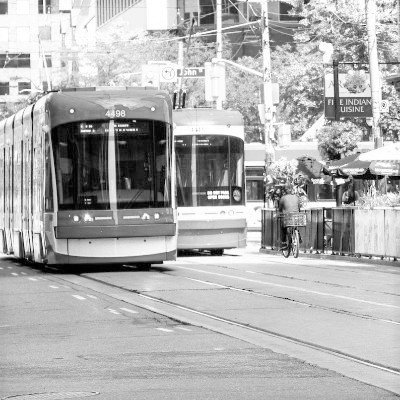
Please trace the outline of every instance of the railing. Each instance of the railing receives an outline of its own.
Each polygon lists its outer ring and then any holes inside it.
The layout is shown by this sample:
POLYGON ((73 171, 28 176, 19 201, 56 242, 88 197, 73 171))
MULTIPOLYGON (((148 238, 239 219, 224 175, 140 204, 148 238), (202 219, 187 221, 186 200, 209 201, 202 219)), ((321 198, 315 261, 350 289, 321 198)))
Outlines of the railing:
MULTIPOLYGON (((355 207, 337 207, 333 208, 316 208, 306 210, 307 220, 307 226, 299 228, 301 239, 300 251, 346 255, 359 255, 400 258, 400 209, 359 209, 355 207)), ((268 209, 262 209, 262 227, 261 248, 276 250, 280 248, 280 220, 277 216, 276 210, 268 209)))

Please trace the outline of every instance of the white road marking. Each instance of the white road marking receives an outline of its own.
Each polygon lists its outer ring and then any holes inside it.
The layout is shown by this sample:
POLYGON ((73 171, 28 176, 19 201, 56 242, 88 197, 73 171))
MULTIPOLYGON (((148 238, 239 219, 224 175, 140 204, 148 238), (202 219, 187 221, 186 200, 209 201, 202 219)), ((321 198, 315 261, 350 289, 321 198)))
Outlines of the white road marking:
POLYGON ((213 272, 201 270, 201 271, 197 269, 178 266, 173 266, 176 268, 197 272, 201 272, 207 274, 228 278, 235 279, 251 283, 255 283, 265 285, 290 289, 312 294, 316 294, 318 295, 337 298, 368 304, 385 307, 400 309, 400 306, 393 305, 354 298, 346 296, 338 295, 322 292, 310 290, 305 289, 293 286, 287 285, 278 284, 270 282, 251 279, 234 276, 213 272))
POLYGON ((47 279, 42 277, 37 278, 44 281, 47 281, 47 279))
POLYGON ((78 295, 71 295, 74 297, 79 300, 86 300, 86 298, 82 296, 78 295))
POLYGON ((12 272, 11 275, 16 276, 18 276, 18 273, 12 272))
POLYGON ((22 275, 27 275, 27 273, 25 272, 21 272, 22 275))
POLYGON ((59 287, 54 285, 50 285, 49 287, 53 289, 59 289, 59 287))
POLYGON ((204 281, 192 278, 186 277, 186 279, 197 282, 205 284, 212 286, 214 286, 226 288, 226 286, 215 283, 204 281))
POLYGON ((257 272, 248 270, 245 272, 252 274, 257 274, 255 273, 257 272))
POLYGON ((14 268, 11 266, 6 267, 9 269, 10 269, 14 268))
POLYGON ((28 280, 35 281, 36 283, 37 279, 35 278, 28 278, 28 280))
POLYGON ((185 331, 191 332, 193 330, 183 327, 176 327, 176 329, 179 329, 185 331))
POLYGON ((122 314, 117 311, 113 309, 108 309, 109 312, 113 314, 119 315, 122 314))
POLYGON ((0 267, 0 270, 3 270, 3 267, 0 267))
POLYGON ((95 296, 90 294, 87 294, 87 298, 88 297, 92 299, 99 299, 95 296))
POLYGON ((135 311, 128 308, 120 308, 120 310, 130 313, 135 314, 139 313, 137 312, 139 311, 135 311))
POLYGON ((155 328, 158 330, 164 332, 168 332, 169 333, 173 332, 173 330, 164 328, 155 328))

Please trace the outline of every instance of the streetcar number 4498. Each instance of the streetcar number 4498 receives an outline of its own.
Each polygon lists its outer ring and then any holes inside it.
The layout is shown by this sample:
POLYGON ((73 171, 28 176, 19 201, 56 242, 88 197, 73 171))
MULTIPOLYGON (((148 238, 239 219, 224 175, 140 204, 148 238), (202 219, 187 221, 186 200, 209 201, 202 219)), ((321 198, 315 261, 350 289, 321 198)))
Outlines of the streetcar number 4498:
POLYGON ((117 117, 117 118, 121 117, 125 117, 126 115, 126 111, 124 110, 113 109, 109 109, 105 114, 105 116, 109 118, 113 118, 117 117))

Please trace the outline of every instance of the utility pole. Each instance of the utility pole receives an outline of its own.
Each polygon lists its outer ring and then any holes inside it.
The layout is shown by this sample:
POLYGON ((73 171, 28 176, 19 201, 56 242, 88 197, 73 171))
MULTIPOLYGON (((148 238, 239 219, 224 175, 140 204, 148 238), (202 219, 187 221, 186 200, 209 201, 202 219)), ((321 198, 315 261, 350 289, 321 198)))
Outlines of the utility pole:
MULTIPOLYGON (((217 46, 217 59, 222 59, 222 0, 217 0, 216 9, 216 24, 217 32, 216 36, 217 46)), ((222 110, 222 100, 221 96, 218 96, 216 100, 216 109, 218 110, 222 110)), ((223 85, 226 82, 222 82, 223 85)))
MULTIPOLYGON (((47 84, 47 90, 50 91, 52 90, 52 86, 50 77, 47 64, 47 60, 45 56, 44 50, 41 42, 40 35, 38 35, 38 39, 40 54, 44 68, 47 84)), ((44 89, 42 85, 42 90, 44 89)))
POLYGON ((372 111, 373 117, 372 132, 375 149, 383 145, 379 124, 381 99, 381 86, 379 69, 377 48, 376 27, 376 0, 365 0, 365 5, 366 19, 368 38, 369 67, 370 71, 371 98, 372 102, 372 111))
POLYGON ((268 0, 261 0, 262 16, 261 15, 262 32, 262 43, 263 65, 263 79, 264 103, 265 119, 264 123, 265 133, 266 159, 266 164, 267 168, 274 161, 275 157, 274 148, 271 140, 272 128, 273 105, 272 96, 271 60, 270 53, 269 23, 268 18, 268 0))

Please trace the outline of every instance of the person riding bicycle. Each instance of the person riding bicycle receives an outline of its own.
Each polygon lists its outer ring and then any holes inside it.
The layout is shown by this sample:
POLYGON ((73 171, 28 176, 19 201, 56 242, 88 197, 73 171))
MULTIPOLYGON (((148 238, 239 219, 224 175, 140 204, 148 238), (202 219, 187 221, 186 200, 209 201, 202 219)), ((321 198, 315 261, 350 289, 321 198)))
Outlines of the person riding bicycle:
MULTIPOLYGON (((294 188, 290 185, 286 185, 284 190, 284 194, 279 201, 278 209, 281 214, 292 212, 299 212, 301 207, 301 202, 299 196, 295 194, 294 188)), ((287 228, 284 226, 282 218, 281 229, 281 244, 282 248, 287 247, 287 228)))

